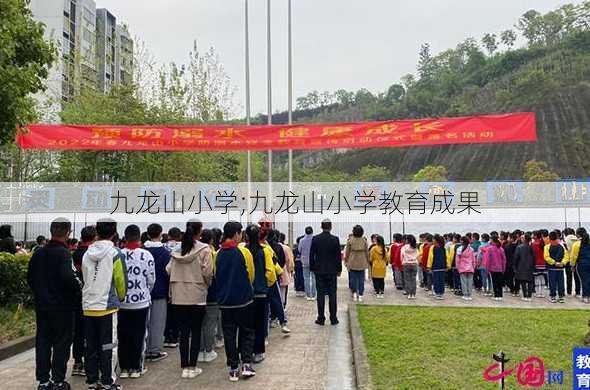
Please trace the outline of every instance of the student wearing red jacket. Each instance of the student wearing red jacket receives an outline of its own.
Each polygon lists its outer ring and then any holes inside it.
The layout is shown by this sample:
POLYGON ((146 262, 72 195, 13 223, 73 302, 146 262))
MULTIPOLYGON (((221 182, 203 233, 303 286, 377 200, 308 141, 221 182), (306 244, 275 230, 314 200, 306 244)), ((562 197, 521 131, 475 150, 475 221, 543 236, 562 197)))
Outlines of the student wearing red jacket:
MULTIPOLYGON (((403 241, 403 236, 399 233, 393 234, 393 243, 390 248, 390 261, 393 273, 394 281, 397 290, 404 290, 403 273, 403 268, 401 258, 401 250, 404 244, 403 241)), ((404 293, 405 296, 405 290, 404 293)))
POLYGON ((534 286, 535 297, 539 298, 543 298, 545 296, 544 291, 547 284, 547 274, 546 263, 544 257, 544 246, 545 244, 543 236, 545 234, 548 241, 548 231, 545 230, 542 230, 534 232, 534 239, 531 245, 533 250, 535 261, 534 286))
POLYGON ((433 244, 433 238, 432 234, 428 233, 425 236, 425 242, 419 247, 420 265, 421 269, 423 273, 423 284, 420 285, 427 291, 430 291, 432 287, 432 273, 427 269, 427 265, 430 252, 431 248, 433 244))

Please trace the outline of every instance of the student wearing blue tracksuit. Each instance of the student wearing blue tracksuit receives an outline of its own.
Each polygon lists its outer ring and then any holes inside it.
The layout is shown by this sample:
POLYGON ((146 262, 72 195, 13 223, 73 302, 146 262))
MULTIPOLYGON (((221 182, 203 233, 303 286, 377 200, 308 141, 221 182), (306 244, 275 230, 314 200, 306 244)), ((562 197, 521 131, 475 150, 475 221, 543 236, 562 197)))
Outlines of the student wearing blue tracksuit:
POLYGON ((235 221, 229 221, 224 225, 221 249, 217 252, 215 277, 217 288, 217 298, 222 314, 222 323, 225 349, 229 371, 229 380, 234 382, 239 380, 240 374, 245 379, 255 376, 255 372, 252 366, 255 335, 254 310, 254 293, 252 284, 255 276, 253 259, 249 250, 238 245, 242 238, 242 225, 235 221), (242 368, 240 373, 239 366, 241 360, 242 368))
POLYGON ((428 258, 427 269, 432 272, 433 278, 433 289, 436 299, 443 299, 443 295, 445 290, 445 276, 449 266, 447 260, 447 256, 445 248, 444 238, 439 235, 435 235, 434 240, 434 244, 431 250, 428 258))
POLYGON ((581 290, 583 302, 587 304, 590 303, 590 237, 584 228, 578 228, 575 235, 580 239, 573 243, 571 250, 571 264, 574 271, 579 275, 581 283, 581 290))
POLYGON ((249 225, 246 229, 246 247, 252 255, 253 259, 255 272, 253 285, 254 293, 254 316, 255 328, 254 351, 253 363, 261 363, 265 358, 265 339, 267 335, 269 312, 269 301, 268 297, 269 289, 276 284, 277 276, 277 266, 273 261, 273 252, 269 246, 261 244, 259 240, 260 234, 260 230, 258 226, 254 225, 249 225))
POLYGON ((560 304, 565 302, 565 292, 564 267, 569 261, 569 256, 563 245, 558 240, 557 232, 553 231, 549 233, 550 244, 544 246, 544 258, 547 264, 549 280, 550 296, 550 300, 552 303, 556 302, 556 295, 558 295, 560 304))

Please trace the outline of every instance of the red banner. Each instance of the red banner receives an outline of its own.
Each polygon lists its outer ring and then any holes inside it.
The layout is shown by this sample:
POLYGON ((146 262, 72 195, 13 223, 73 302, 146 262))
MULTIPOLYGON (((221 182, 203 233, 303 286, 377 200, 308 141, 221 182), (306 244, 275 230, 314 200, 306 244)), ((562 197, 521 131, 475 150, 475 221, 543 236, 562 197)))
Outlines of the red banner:
POLYGON ((55 125, 35 124, 23 128, 17 133, 16 143, 24 149, 77 150, 181 151, 222 151, 310 149, 399 147, 453 144, 498 143, 536 141, 536 123, 534 113, 516 113, 514 114, 414 120, 399 120, 375 122, 324 124, 268 125, 245 126, 237 125, 210 126, 206 125, 176 126, 129 126, 107 125, 55 125))

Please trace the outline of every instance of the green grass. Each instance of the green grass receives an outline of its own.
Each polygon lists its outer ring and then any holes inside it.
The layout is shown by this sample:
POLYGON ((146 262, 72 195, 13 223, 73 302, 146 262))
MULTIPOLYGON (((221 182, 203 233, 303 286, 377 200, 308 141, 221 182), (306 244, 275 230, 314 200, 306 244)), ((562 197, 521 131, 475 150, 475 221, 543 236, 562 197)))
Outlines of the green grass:
POLYGON ((0 344, 2 344, 20 337, 28 335, 33 335, 35 332, 35 313, 31 308, 23 307, 21 311, 16 316, 17 310, 17 305, 10 305, 8 306, 0 306, 0 344))
MULTIPOLYGON (((572 348, 583 344, 590 312, 581 310, 474 308, 392 306, 375 306, 359 305, 358 314, 371 369, 372 381, 376 389, 498 389, 498 384, 483 381, 483 372, 493 361, 492 354, 504 350, 510 360, 506 367, 511 367, 530 356, 537 356, 544 360, 546 370, 564 370, 564 385, 544 386, 551 389, 571 388, 572 364, 572 348)), ((517 388, 516 369, 513 374, 507 378, 506 389, 517 388)))

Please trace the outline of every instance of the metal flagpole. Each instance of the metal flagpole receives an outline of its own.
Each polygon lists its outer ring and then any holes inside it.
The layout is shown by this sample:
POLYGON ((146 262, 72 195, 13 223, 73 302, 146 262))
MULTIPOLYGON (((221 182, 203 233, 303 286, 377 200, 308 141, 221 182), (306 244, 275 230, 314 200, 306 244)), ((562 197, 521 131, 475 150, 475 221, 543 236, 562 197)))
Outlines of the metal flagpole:
MULTIPOLYGON (((292 91, 293 83, 292 52, 292 4, 291 0, 288 0, 288 124, 292 126, 292 91)), ((293 183, 293 153, 292 149, 288 149, 288 173, 289 191, 292 191, 293 183)), ((289 245, 293 246, 294 240, 293 221, 292 214, 289 213, 288 232, 288 239, 289 245)))
MULTIPOLYGON (((250 70, 249 47, 249 17, 248 13, 249 9, 248 4, 248 0, 245 0, 245 80, 246 102, 246 125, 251 125, 250 89, 250 70)), ((247 217, 247 222, 251 223, 251 183, 252 179, 251 162, 251 151, 247 150, 247 210, 248 208, 247 217)))
MULTIPOLYGON (((272 51, 271 48, 271 1, 267 0, 267 86, 268 108, 268 125, 272 124, 272 78, 271 63, 272 65, 271 56, 272 51)), ((271 207, 272 205, 272 150, 268 150, 268 197, 271 207)))

